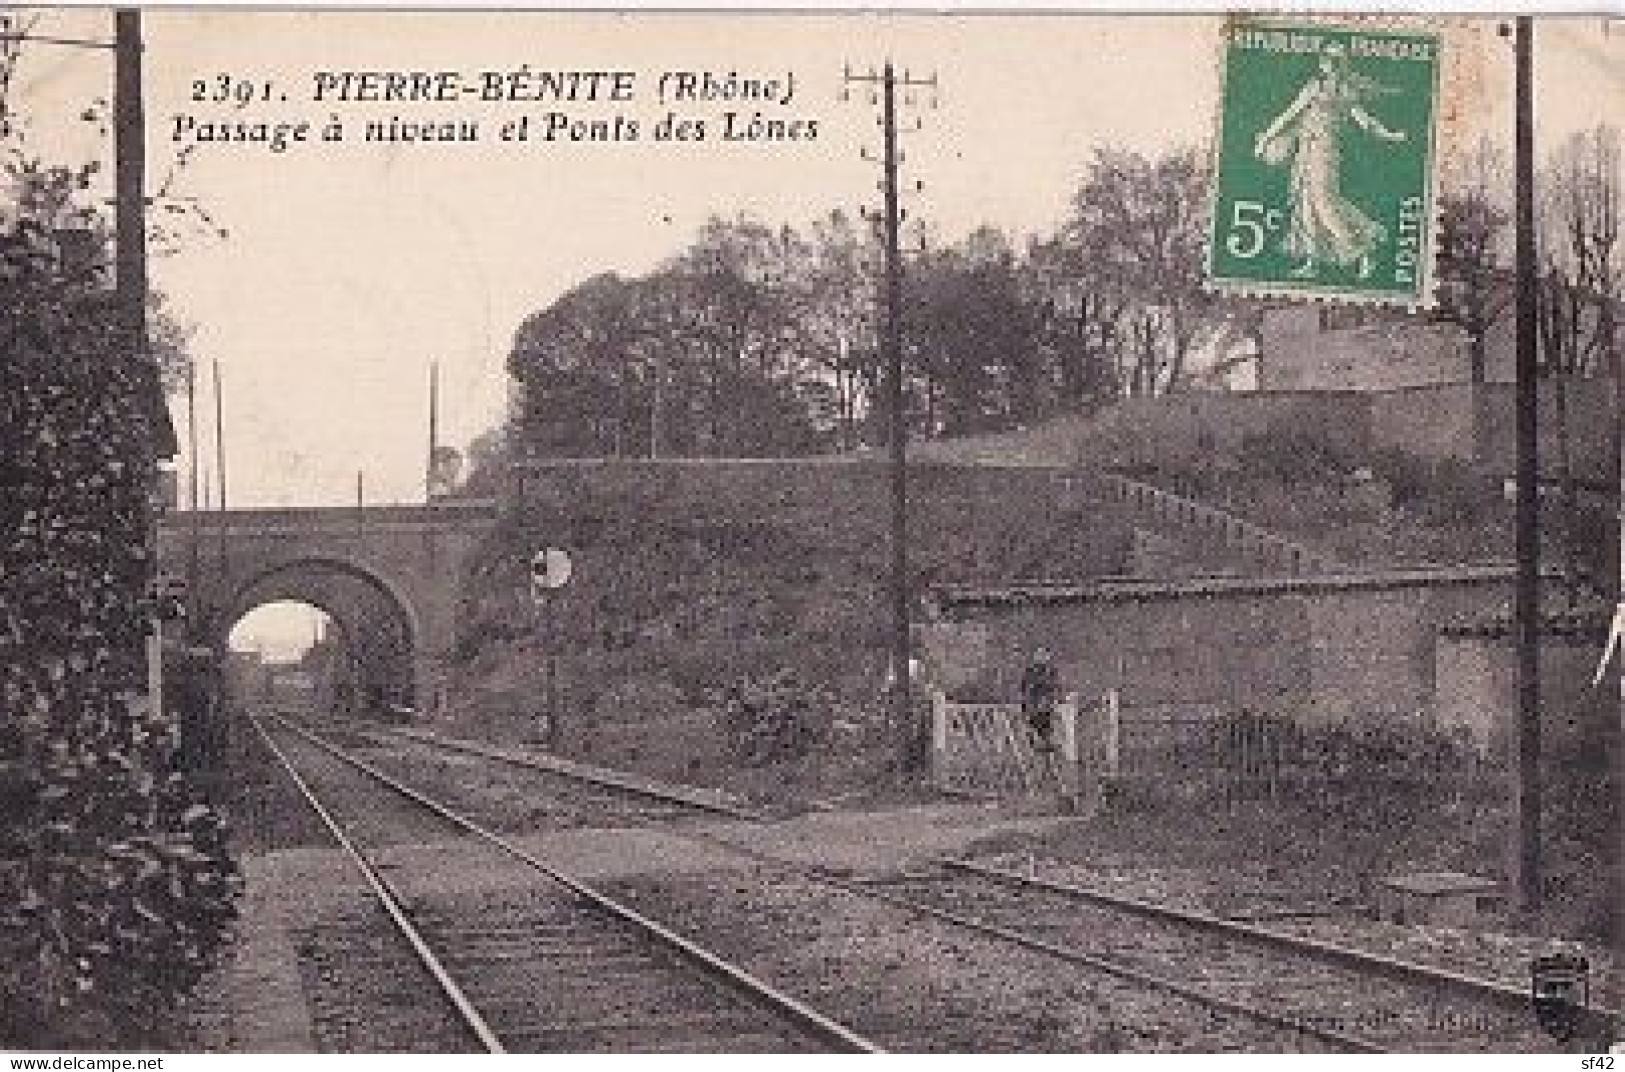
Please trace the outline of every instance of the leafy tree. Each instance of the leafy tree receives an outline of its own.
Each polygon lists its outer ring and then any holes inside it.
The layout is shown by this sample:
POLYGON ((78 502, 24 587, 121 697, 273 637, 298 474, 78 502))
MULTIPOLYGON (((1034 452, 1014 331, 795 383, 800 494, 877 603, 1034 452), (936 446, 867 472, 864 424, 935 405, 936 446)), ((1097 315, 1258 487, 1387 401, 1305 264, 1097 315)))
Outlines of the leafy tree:
POLYGON ((806 277, 799 335, 813 370, 804 391, 812 401, 824 401, 824 408, 813 416, 816 422, 833 424, 837 447, 850 450, 857 445, 860 419, 879 391, 878 342, 876 336, 875 298, 879 284, 874 268, 880 253, 872 235, 866 236, 845 213, 837 210, 813 224, 811 263, 806 277))
POLYGON ((635 375, 626 359, 638 329, 632 295, 634 285, 610 273, 587 280, 541 311, 528 317, 517 332, 508 368, 525 387, 519 419, 528 443, 543 453, 566 456, 617 455, 626 430, 625 403, 635 375))
POLYGON ((808 358, 808 312, 814 299, 811 250, 790 228, 775 230, 748 220, 710 220, 693 244, 652 275, 632 281, 608 274, 588 280, 524 322, 517 334, 508 365, 522 386, 516 425, 527 450, 555 456, 802 453, 820 447, 833 422, 815 420, 815 410, 829 398, 816 361, 808 358))
MULTIPOLYGON (((884 440, 888 422, 877 336, 878 240, 842 212, 817 218, 807 234, 746 218, 714 218, 658 270, 635 280, 605 274, 585 281, 520 325, 508 363, 520 386, 511 447, 550 456, 791 455, 884 440)), ((923 247, 905 268, 904 390, 916 436, 955 435, 1017 427, 1059 411, 1085 409, 1115 396, 1182 389, 1196 382, 1186 369, 1193 352, 1214 341, 1236 341, 1236 311, 1201 288, 1203 176, 1192 149, 1156 157, 1106 150, 1097 154, 1075 195, 1073 215, 1057 233, 1019 245, 995 227, 983 227, 956 244, 923 247)))
POLYGON ((505 421, 476 436, 469 445, 461 478, 452 494, 480 497, 494 496, 500 488, 503 468, 508 460, 512 433, 509 422, 505 421))
POLYGON ((914 387, 927 435, 953 435, 1010 427, 1025 420, 1036 411, 1040 394, 1038 355, 1032 323, 1024 304, 1016 255, 1007 237, 993 227, 981 227, 961 244, 932 251, 918 259, 908 277, 908 331, 914 387))
POLYGON ((1115 357, 1121 301, 1089 282, 1087 262, 1081 249, 1059 237, 1032 240, 1020 269, 1021 301, 1032 321, 1032 330, 1051 397, 1065 410, 1087 409, 1117 396, 1120 391, 1115 357))
POLYGON ((687 298, 680 306, 687 352, 703 391, 705 454, 772 452, 775 441, 774 418, 795 417, 791 402, 807 369, 793 344, 793 317, 801 288, 797 278, 809 261, 803 242, 790 227, 775 229, 744 218, 729 221, 712 218, 692 245, 668 266, 687 298))
POLYGON ((1062 231, 1062 239, 1077 250, 1077 260, 1090 290, 1111 300, 1118 308, 1116 339, 1121 367, 1119 379, 1126 394, 1147 394, 1180 389, 1186 385, 1188 358, 1208 327, 1216 301, 1202 286, 1206 177, 1195 150, 1187 147, 1156 158, 1108 148, 1098 150, 1073 200, 1073 212, 1062 231))

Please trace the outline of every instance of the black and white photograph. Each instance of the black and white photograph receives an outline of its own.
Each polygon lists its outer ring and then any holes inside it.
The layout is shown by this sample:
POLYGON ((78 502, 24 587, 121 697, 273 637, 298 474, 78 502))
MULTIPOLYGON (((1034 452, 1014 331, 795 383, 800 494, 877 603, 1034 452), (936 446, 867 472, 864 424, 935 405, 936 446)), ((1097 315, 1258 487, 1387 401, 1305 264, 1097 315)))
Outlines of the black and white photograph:
POLYGON ((1057 10, 296 8, 0 7, 0 1046, 11 1069, 164 1069, 209 1054, 1547 1054, 1605 1071, 1625 1048, 1625 453, 1624 16, 1613 15, 1057 10))

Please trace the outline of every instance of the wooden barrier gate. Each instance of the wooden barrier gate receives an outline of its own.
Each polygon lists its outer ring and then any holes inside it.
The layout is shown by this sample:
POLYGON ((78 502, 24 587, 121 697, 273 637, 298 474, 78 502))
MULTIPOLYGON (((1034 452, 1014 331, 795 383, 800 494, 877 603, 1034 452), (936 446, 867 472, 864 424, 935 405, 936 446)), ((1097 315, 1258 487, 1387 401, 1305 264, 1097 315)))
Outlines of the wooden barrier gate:
POLYGON ((1049 792, 1090 802, 1097 799, 1102 778, 1115 773, 1117 748, 1116 693, 1108 693, 1100 702, 1081 712, 1076 697, 1070 694, 1057 706, 1053 729, 1055 762, 1052 769, 1040 753, 1018 704, 949 702, 941 691, 932 693, 932 782, 941 791, 984 798, 1029 797, 1049 792))

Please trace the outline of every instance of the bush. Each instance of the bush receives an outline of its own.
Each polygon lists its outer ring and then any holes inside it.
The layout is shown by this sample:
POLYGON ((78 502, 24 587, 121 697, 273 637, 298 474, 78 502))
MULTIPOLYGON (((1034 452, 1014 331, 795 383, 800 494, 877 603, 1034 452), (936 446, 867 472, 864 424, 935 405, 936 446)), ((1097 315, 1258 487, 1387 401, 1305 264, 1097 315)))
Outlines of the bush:
POLYGON ((1161 764, 1186 769, 1193 782, 1205 776, 1229 785, 1232 795, 1280 791, 1301 793, 1309 805, 1336 811, 1362 801, 1402 801, 1407 807, 1440 802, 1462 791, 1476 774, 1477 761, 1470 744, 1456 735, 1427 728, 1407 720, 1377 717, 1309 727, 1289 718, 1239 712, 1212 721, 1190 740, 1169 739, 1161 764))
POLYGON ((1475 472, 1470 464, 1453 458, 1432 460, 1401 450, 1384 450, 1373 459, 1373 472, 1390 486, 1395 507, 1423 512, 1435 524, 1470 524, 1480 522, 1494 506, 1498 490, 1491 480, 1475 472))
POLYGON ((1240 449, 1241 468, 1245 473, 1285 483, 1294 481, 1337 478, 1353 469, 1354 462, 1330 443, 1310 433, 1272 429, 1267 431, 1248 434, 1243 438, 1240 449))
MULTIPOLYGON (((52 226, 28 214, 42 203, 25 197, 22 216, 0 239, 0 330, 9 342, 0 369, 0 458, 4 458, 0 554, 0 766, 7 767, 0 841, 10 859, 0 860, 0 1047, 129 1048, 152 1043, 152 1029, 201 976, 225 940, 240 883, 219 820, 177 771, 170 725, 161 713, 146 712, 144 646, 151 612, 143 598, 151 572, 149 489, 154 485, 154 369, 129 357, 108 292, 92 278, 65 277, 56 260, 52 226)), ((67 174, 29 171, 27 185, 64 186, 67 174)))
POLYGON ((1478 474, 1467 463, 1447 457, 1435 463, 1430 474, 1431 492, 1430 514, 1437 522, 1447 524, 1473 524, 1483 519, 1495 503, 1498 490, 1493 481, 1478 474))
POLYGON ((145 736, 149 754, 132 763, 121 751, 73 756, 61 750, 38 781, 32 819, 40 834, 32 853, 6 876, 0 942, 24 971, 7 981, 10 1036, 26 1044, 144 1044, 176 1001, 201 981, 235 916, 241 878, 227 851, 225 825, 215 811, 198 799, 181 773, 156 774, 160 736, 145 736), (58 1018, 92 1025, 91 1037, 63 1028, 58 1018))
POLYGON ((1371 467, 1375 475, 1388 485, 1391 491, 1393 506, 1401 508, 1413 508, 1425 501, 1429 488, 1429 466, 1426 460, 1407 451, 1396 449, 1383 449, 1373 457, 1371 467))
POLYGON ((779 761, 799 759, 830 736, 833 702, 825 693, 804 685, 792 670, 780 670, 767 675, 742 679, 727 687, 717 699, 719 722, 732 756, 750 766, 760 766, 779 761))

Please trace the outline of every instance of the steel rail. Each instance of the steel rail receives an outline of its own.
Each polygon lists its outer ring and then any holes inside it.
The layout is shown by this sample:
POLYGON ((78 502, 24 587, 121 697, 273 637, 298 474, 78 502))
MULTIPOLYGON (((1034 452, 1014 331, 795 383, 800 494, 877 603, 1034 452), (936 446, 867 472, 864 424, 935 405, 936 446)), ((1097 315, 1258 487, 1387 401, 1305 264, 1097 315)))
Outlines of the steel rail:
POLYGON ((775 988, 669 928, 532 855, 506 839, 288 719, 269 715, 320 749, 350 765, 455 826, 495 846, 619 920, 652 937, 729 983, 751 1000, 797 1023, 804 1030, 848 1052, 883 1053, 881 1047, 790 995, 775 988))
POLYGON ((1247 1017, 1269 1025, 1309 1037, 1358 1053, 1385 1053, 1377 1044, 1357 1036, 1263 1009, 1209 992, 1117 961, 1051 942, 1017 930, 954 912, 910 898, 848 882, 833 876, 824 876, 822 880, 861 895, 1039 952, 1064 961, 1089 967, 1155 989, 1159 989, 1210 1008, 1247 1017))
MULTIPOLYGON (((1301 954, 1305 952, 1327 961, 1384 974, 1410 982, 1447 986, 1508 1005, 1523 1006, 1529 1001, 1528 991, 1502 983, 1311 938, 1277 932, 1245 922, 1058 883, 957 859, 944 858, 934 861, 942 867, 1048 890, 1202 928, 1234 933, 1301 954)), ((711 834, 673 830, 672 836, 704 841, 761 863, 796 871, 820 883, 990 935, 1076 963, 1083 964, 1217 1008, 1254 1017, 1359 1052, 1386 1052, 1370 1040, 1284 1017, 1112 961, 847 880, 825 870, 761 852, 711 834)), ((641 787, 610 778, 603 779, 472 744, 407 730, 400 732, 412 739, 590 783, 638 791, 641 787)), ((1605 1007, 1590 1007, 1587 1015, 1604 1024, 1621 1021, 1621 1014, 1605 1007)), ((668 798, 653 789, 645 795, 689 804, 685 797, 668 798)), ((738 813, 740 817, 760 819, 760 814, 738 813)))
MULTIPOLYGON (((961 859, 945 858, 935 861, 944 868, 975 874, 996 881, 1040 889, 1077 900, 1089 901, 1155 919, 1175 922, 1198 929, 1235 935, 1302 954, 1311 954, 1329 962, 1356 967, 1408 981, 1450 987, 1506 1004, 1527 1005, 1530 999, 1529 991, 1492 980, 1362 950, 1319 939, 1298 936, 1213 915, 1022 874, 961 859)), ((1621 1013, 1604 1007, 1590 1007, 1590 1014, 1619 1022, 1621 1013)))
MULTIPOLYGON (((711 833, 675 830, 669 836, 705 842, 761 863, 797 872, 814 881, 1031 949, 1064 961, 1090 967, 1227 1012, 1242 1015, 1355 1052, 1378 1053, 1387 1051, 1371 1040, 1274 1013, 1112 960, 848 880, 824 869, 764 853, 711 833)), ((1378 967, 1409 982, 1446 983, 1479 994, 1487 993, 1500 1001, 1521 1004, 1528 1002, 1528 992, 1496 983, 1312 939, 1301 938, 1234 921, 1041 880, 963 860, 944 858, 933 861, 942 867, 1094 899, 1156 917, 1241 933, 1295 952, 1311 952, 1326 959, 1361 968, 1378 967)), ((533 767, 521 758, 411 730, 398 732, 410 739, 525 767, 533 767)), ((554 774, 551 765, 535 764, 535 769, 554 774)), ((583 776, 582 782, 620 786, 583 776)), ((1607 1010, 1593 1010, 1603 1017, 1614 1015, 1607 1010)), ((571 777, 570 771, 558 770, 560 776, 571 777)))
MULTIPOLYGON (((1210 1008, 1238 1015, 1313 1038, 1353 1052, 1383 1053, 1381 1046, 1360 1037, 1271 1012, 1115 961, 884 891, 840 877, 823 868, 777 857, 715 834, 688 830, 671 830, 670 836, 701 842, 766 865, 792 871, 821 884, 1014 944, 1066 962, 1087 967, 1154 989, 1159 989, 1210 1008)), ((408 732, 408 738, 431 744, 452 747, 449 741, 430 735, 408 732)), ((467 751, 499 760, 507 758, 478 747, 467 751)))
POLYGON ((671 836, 708 843, 752 860, 798 873, 816 882, 850 893, 1011 943, 1069 963, 1085 966, 1150 988, 1163 990, 1207 1007, 1244 1016, 1356 1052, 1379 1053, 1384 1050, 1366 1039, 1261 1009, 1148 972, 1123 963, 1037 937, 840 877, 822 868, 784 859, 738 844, 714 834, 691 831, 671 831, 671 836))
POLYGON ((257 718, 250 714, 246 716, 267 747, 280 763, 303 798, 364 877, 395 925, 411 946, 415 954, 457 1011, 464 1024, 488 1052, 498 1054, 508 1052, 499 1038, 440 961, 407 914, 398 897, 388 883, 354 843, 336 819, 321 802, 281 748, 274 741, 257 718))
POLYGON ((659 786, 643 784, 612 771, 591 769, 553 761, 550 756, 522 755, 468 741, 445 737, 412 728, 392 728, 382 732, 435 746, 476 755, 513 765, 634 795, 739 819, 758 821, 765 817, 762 813, 717 800, 707 800, 702 796, 659 786))

